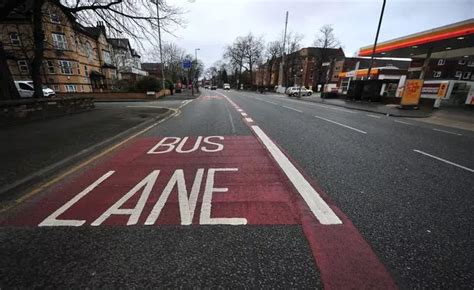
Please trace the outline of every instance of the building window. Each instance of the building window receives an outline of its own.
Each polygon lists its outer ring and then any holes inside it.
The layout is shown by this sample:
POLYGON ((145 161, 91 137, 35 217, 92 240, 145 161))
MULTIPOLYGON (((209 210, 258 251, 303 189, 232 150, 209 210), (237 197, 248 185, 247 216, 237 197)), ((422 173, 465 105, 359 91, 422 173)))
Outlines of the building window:
POLYGON ((67 40, 65 35, 64 34, 52 33, 53 43, 54 48, 58 49, 63 50, 67 49, 67 40))
POLYGON ((61 73, 69 75, 71 75, 73 74, 72 63, 71 61, 59 60, 59 65, 61 69, 61 73))
POLYGON ((45 62, 46 64, 47 70, 49 74, 55 74, 55 69, 54 62, 50 60, 46 60, 45 62))
POLYGON ((105 50, 102 50, 103 55, 104 63, 110 64, 112 63, 111 60, 110 52, 105 50))
POLYGON ((80 64, 79 63, 75 64, 77 65, 77 71, 78 75, 81 75, 80 66, 80 64))
POLYGON ((57 11, 51 10, 49 12, 50 19, 52 23, 59 24, 61 23, 59 13, 58 15, 57 11))
POLYGON ((458 78, 460 78, 462 76, 462 72, 460 71, 456 71, 455 73, 455 77, 458 78))
POLYGON ((471 75, 471 72, 464 72, 462 76, 462 79, 469 79, 471 75))
POLYGON ((66 91, 69 92, 76 92, 76 85, 65 85, 66 91))
POLYGON ((26 60, 20 60, 16 63, 18 63, 19 71, 22 73, 28 73, 29 71, 29 69, 28 64, 26 60))
POLYGON ((87 65, 84 65, 85 76, 88 77, 89 77, 88 69, 87 65))
POLYGON ((434 71, 433 73, 433 77, 436 78, 442 77, 441 76, 441 71, 434 71))
POLYGON ((20 46, 21 44, 20 38, 18 34, 19 33, 14 32, 12 33, 10 33, 10 38, 12 46, 20 46))
POLYGON ((441 66, 445 64, 445 59, 439 59, 438 62, 438 66, 441 66))
POLYGON ((460 59, 458 62, 459 65, 465 65, 466 63, 466 59, 460 59))
POLYGON ((90 42, 87 41, 85 44, 85 51, 87 56, 90 61, 92 61, 93 57, 93 49, 90 43, 90 42))
POLYGON ((468 63, 469 68, 470 67, 474 67, 474 60, 470 60, 468 63))

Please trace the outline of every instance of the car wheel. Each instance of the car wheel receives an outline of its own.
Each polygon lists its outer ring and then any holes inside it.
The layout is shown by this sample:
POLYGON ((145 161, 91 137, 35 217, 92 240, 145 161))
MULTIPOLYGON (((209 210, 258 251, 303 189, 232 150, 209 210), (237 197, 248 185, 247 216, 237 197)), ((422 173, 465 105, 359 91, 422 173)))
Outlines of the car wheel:
POLYGON ((312 94, 313 93, 309 92, 308 91, 307 96, 311 96, 312 94))

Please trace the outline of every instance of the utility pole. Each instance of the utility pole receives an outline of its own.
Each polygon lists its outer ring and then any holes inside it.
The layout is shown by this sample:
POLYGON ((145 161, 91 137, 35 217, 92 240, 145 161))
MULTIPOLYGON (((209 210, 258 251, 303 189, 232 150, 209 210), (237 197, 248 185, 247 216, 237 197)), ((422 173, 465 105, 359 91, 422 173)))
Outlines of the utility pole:
MULTIPOLYGON (((287 10, 286 12, 285 27, 284 31, 284 35, 282 51, 281 50, 282 59, 280 63, 279 76, 279 85, 282 86, 283 86, 283 78, 284 72, 283 72, 285 64, 285 52, 286 42, 287 28, 289 12, 287 10)), ((286 87, 286 84, 285 85, 286 87)))
POLYGON ((367 74, 367 79, 371 78, 370 77, 371 69, 372 69, 374 56, 376 49, 379 33, 383 17, 384 9, 386 2, 386 0, 383 0, 383 3, 380 16, 377 30, 374 44, 373 48, 370 62, 367 74))
POLYGON ((193 79, 192 88, 192 96, 194 96, 194 88, 195 84, 197 84, 196 74, 196 70, 195 66, 197 66, 197 51, 201 49, 199 48, 195 48, 195 62, 194 60, 195 65, 192 65, 192 81, 193 79))
POLYGON ((165 86, 165 82, 164 67, 162 50, 161 31, 160 23, 159 8, 159 1, 161 0, 154 0, 156 1, 157 17, 158 35, 159 40, 160 58, 161 65, 162 83, 162 89, 166 89, 165 86))

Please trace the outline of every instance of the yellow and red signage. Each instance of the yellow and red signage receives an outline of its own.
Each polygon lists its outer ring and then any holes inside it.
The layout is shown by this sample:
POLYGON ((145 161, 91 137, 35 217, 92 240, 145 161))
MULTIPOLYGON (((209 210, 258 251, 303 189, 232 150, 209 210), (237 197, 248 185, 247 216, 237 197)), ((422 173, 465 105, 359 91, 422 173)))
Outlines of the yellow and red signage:
POLYGON ((408 105, 406 106, 414 105, 418 105, 420 99, 422 87, 423 87, 423 80, 415 79, 411 80, 406 80, 404 90, 402 96, 401 105, 408 105))

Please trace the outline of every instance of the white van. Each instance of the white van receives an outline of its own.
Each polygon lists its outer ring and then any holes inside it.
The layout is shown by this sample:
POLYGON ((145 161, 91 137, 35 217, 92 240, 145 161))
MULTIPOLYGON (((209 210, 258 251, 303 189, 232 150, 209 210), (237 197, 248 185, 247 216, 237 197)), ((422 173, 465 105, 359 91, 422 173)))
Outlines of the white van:
MULTIPOLYGON (((14 81, 15 85, 19 93, 21 98, 29 98, 33 97, 34 93, 34 89, 33 82, 31 81, 14 81)), ((55 95, 55 91, 50 88, 43 86, 43 94, 45 98, 54 97, 55 95)))

